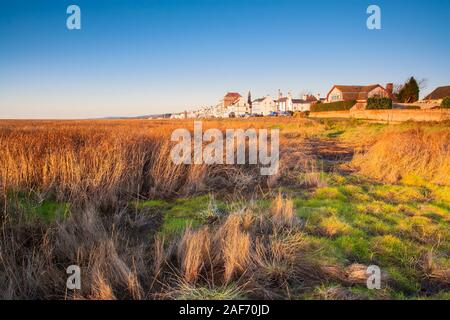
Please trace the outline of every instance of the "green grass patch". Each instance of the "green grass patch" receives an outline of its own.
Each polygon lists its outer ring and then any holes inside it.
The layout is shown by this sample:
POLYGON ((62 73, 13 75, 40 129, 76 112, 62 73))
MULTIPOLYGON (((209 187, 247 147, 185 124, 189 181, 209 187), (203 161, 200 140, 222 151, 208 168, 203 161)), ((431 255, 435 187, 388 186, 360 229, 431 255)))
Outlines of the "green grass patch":
POLYGON ((177 291, 178 294, 176 298, 178 300, 245 300, 245 293, 240 287, 235 284, 230 284, 219 286, 212 286, 208 287, 204 286, 192 286, 187 284, 183 284, 177 291))
POLYGON ((385 235, 383 236, 379 236, 372 238, 371 243, 371 250, 374 260, 379 262, 383 265, 393 265, 410 266, 414 262, 413 260, 419 256, 421 252, 418 246, 408 240, 399 238, 395 236, 391 235, 385 235))
POLYGON ((376 199, 383 201, 387 203, 396 204, 415 202, 423 202, 429 200, 429 198, 426 193, 427 193, 427 188, 422 188, 409 186, 395 185, 376 185, 369 189, 369 194, 376 199))
POLYGON ((182 233, 187 226, 198 226, 205 222, 210 217, 214 214, 210 211, 213 209, 227 210, 227 206, 223 202, 216 200, 209 195, 201 195, 192 197, 174 199, 173 201, 157 200, 137 201, 133 204, 138 208, 143 209, 148 208, 153 209, 161 213, 163 218, 163 222, 160 232, 165 235, 173 236, 182 233))
POLYGON ((407 295, 417 295, 419 292, 421 287, 419 275, 412 269, 408 269, 395 267, 390 266, 386 270, 388 274, 391 279, 391 286, 396 290, 401 290, 402 293, 407 295))
POLYGON ((338 248, 343 252, 348 259, 358 262, 363 263, 367 263, 371 260, 370 247, 370 242, 366 238, 359 236, 344 235, 336 238, 335 243, 338 248))
POLYGON ((69 214, 70 210, 70 205, 67 203, 60 203, 49 200, 45 200, 41 202, 37 202, 28 200, 24 200, 20 205, 24 211, 30 218, 35 219, 33 218, 41 219, 46 222, 49 223, 57 220, 66 218, 69 214))

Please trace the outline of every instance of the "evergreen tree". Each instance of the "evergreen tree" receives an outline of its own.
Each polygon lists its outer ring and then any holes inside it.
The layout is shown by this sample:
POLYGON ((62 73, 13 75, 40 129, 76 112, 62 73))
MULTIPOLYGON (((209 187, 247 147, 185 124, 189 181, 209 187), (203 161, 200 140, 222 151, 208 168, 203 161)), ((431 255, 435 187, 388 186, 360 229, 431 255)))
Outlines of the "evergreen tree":
POLYGON ((408 103, 416 102, 419 98, 419 93, 420 91, 419 86, 415 78, 413 77, 412 77, 402 86, 397 95, 397 98, 399 102, 408 103))
POLYGON ((250 113, 251 115, 252 111, 252 102, 251 93, 249 90, 248 95, 248 102, 250 113))

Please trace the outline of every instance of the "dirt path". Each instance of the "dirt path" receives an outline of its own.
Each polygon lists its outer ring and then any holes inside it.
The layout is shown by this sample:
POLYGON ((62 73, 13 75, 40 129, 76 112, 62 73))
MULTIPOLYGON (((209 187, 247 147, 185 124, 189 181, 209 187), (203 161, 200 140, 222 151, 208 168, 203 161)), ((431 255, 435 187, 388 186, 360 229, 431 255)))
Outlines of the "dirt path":
POLYGON ((312 156, 321 161, 323 166, 323 170, 327 172, 336 171, 345 174, 352 172, 351 168, 344 168, 343 164, 349 163, 352 159, 354 154, 354 146, 349 145, 335 139, 331 138, 318 138, 314 137, 312 138, 307 138, 305 142, 305 153, 312 156))

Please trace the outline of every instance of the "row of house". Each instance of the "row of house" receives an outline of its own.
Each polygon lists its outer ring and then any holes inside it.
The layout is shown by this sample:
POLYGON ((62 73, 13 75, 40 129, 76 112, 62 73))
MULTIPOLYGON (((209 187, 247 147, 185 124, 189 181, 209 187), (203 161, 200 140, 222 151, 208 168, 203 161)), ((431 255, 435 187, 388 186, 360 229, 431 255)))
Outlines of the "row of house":
POLYGON ((309 111, 311 105, 320 101, 320 95, 315 96, 313 95, 305 95, 300 99, 294 99, 290 92, 286 97, 279 91, 277 99, 273 99, 270 95, 255 99, 250 104, 248 100, 236 92, 228 92, 220 103, 226 111, 235 115, 238 116, 246 114, 268 115, 275 112, 304 111, 309 111))
MULTIPOLYGON (((310 110, 311 105, 318 103, 329 103, 343 101, 356 101, 355 109, 359 108, 364 109, 368 99, 372 97, 384 97, 393 98, 393 91, 394 87, 392 83, 387 83, 385 87, 378 84, 359 86, 361 85, 335 85, 330 89, 325 98, 321 98, 319 94, 315 95, 307 94, 298 99, 292 97, 290 92, 286 97, 278 89, 278 96, 275 100, 269 95, 255 99, 249 103, 249 99, 244 97, 237 92, 227 92, 221 101, 215 106, 202 107, 191 111, 172 115, 172 118, 202 118, 213 117, 220 118, 233 116, 254 115, 261 115, 266 116, 276 112, 294 112, 298 111, 303 112, 310 110)), ((450 86, 438 88, 425 98, 422 102, 434 105, 440 102, 438 100, 450 95, 450 86)))
MULTIPOLYGON (((378 84, 365 86, 354 86, 336 85, 331 89, 327 95, 327 102, 345 101, 349 101, 353 100, 358 102, 353 108, 357 109, 360 108, 364 108, 368 98, 375 97, 387 97, 395 100, 395 97, 393 93, 393 83, 388 83, 385 88, 378 84)), ((439 107, 443 99, 444 98, 450 96, 450 86, 443 86, 437 88, 424 98, 411 104, 399 103, 395 104, 401 108, 404 105, 413 105, 418 106, 422 109, 426 109, 430 108, 439 107)))
POLYGON ((328 103, 342 101, 351 101, 355 100, 359 104, 363 105, 370 97, 393 97, 393 84, 389 83, 384 87, 378 84, 362 86, 348 85, 335 85, 331 88, 326 97, 322 99, 319 94, 315 95, 307 94, 298 99, 293 98, 290 92, 286 97, 278 90, 278 99, 274 99, 269 95, 253 100, 251 106, 247 100, 237 92, 228 92, 222 101, 223 106, 228 112, 236 115, 249 114, 254 114, 267 115, 273 112, 294 112, 299 111, 304 112, 310 110, 311 105, 318 103, 328 103))

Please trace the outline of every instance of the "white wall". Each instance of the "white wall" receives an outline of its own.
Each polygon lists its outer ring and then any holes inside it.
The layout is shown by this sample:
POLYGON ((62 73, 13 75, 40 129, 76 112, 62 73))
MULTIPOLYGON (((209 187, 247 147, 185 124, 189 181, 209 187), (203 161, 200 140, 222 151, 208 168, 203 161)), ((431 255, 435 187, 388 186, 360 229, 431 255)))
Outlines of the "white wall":
POLYGON ((259 102, 253 102, 252 107, 252 113, 259 114, 267 115, 271 113, 272 112, 276 111, 276 104, 271 97, 267 96, 263 101, 259 102))
POLYGON ((328 96, 327 102, 343 101, 342 100, 342 95, 341 91, 337 88, 334 88, 330 93, 328 96))

